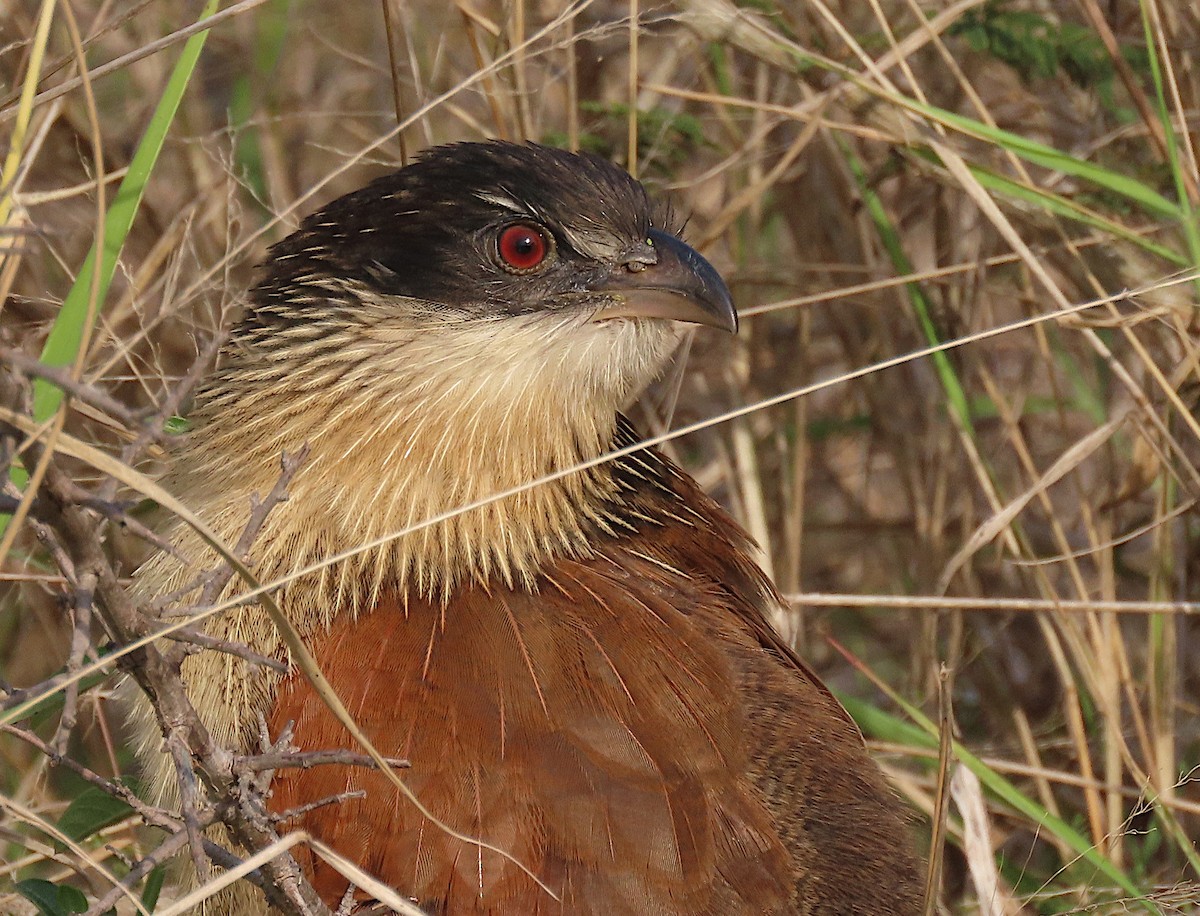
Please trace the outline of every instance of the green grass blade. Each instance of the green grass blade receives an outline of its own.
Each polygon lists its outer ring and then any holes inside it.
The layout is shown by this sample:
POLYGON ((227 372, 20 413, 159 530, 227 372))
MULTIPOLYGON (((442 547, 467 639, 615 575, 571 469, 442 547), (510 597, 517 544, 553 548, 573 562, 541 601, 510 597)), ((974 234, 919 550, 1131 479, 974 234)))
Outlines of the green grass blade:
POLYGON ((1026 161, 1086 181, 1128 200, 1153 215, 1178 221, 1184 216, 1180 205, 1168 199, 1140 181, 1019 135, 946 110, 909 99, 903 99, 905 107, 967 135, 992 143, 1016 155, 1026 161))
MULTIPOLYGON (((915 271, 904 249, 899 234, 887 213, 883 203, 869 181, 862 163, 847 143, 839 143, 867 210, 895 269, 900 276, 912 275, 915 271)), ((931 358, 952 411, 965 431, 974 436, 968 397, 947 354, 937 351, 931 358)), ((921 285, 916 282, 907 282, 905 289, 927 342, 932 346, 943 342, 933 319, 933 309, 921 285)))
MULTIPOLYGON (((1050 832, 1121 889, 1142 904, 1148 912, 1157 913, 1161 912, 1132 881, 1128 876, 1097 849, 1089 839, 1020 791, 1015 785, 992 769, 958 742, 953 742, 954 757, 970 770, 993 795, 1043 829, 1050 832)), ((904 721, 883 711, 863 700, 839 693, 838 698, 866 735, 929 750, 936 750, 938 743, 938 727, 918 710, 898 697, 893 697, 916 725, 904 721)))
POLYGON ((989 191, 1028 203, 1038 208, 1072 220, 1130 242, 1176 266, 1183 267, 1190 266, 1191 262, 1188 258, 1133 231, 1074 201, 1041 189, 1008 178, 978 166, 967 165, 983 187, 989 191))
POLYGON ((251 72, 240 75, 234 83, 229 104, 229 126, 235 137, 234 159, 239 177, 246 183, 265 214, 269 212, 267 168, 262 145, 263 127, 254 123, 255 115, 263 109, 264 103, 260 95, 268 96, 275 83, 275 74, 286 45, 291 0, 276 0, 259 11, 254 20, 257 38, 254 43, 255 50, 251 72))
MULTIPOLYGON (((141 202, 145 188, 194 71, 208 34, 204 31, 189 38, 131 160, 127 172, 105 217, 103 238, 104 244, 97 273, 95 243, 86 257, 51 329, 41 355, 41 360, 48 365, 67 366, 74 362, 94 314, 89 317, 90 303, 103 301, 111 284, 119 256, 141 202)), ((63 402, 63 391, 44 379, 35 379, 33 389, 33 412, 37 421, 42 422, 51 417, 63 402)), ((14 462, 10 469, 10 478, 19 489, 28 481, 28 471, 14 462)), ((208 18, 216 12, 220 0, 208 0, 200 19, 208 18)), ((0 535, 6 530, 11 516, 0 513, 0 535)))
MULTIPOLYGON (((1188 246, 1192 264, 1200 265, 1200 224, 1188 195, 1175 127, 1170 114, 1161 65, 1158 54, 1158 44, 1149 10, 1144 0, 1140 5, 1149 66, 1155 89, 1156 112, 1166 140, 1168 162, 1180 202, 1181 223, 1188 246)), ((1200 281, 1194 286, 1200 297, 1200 281)))
MULTIPOLYGON (((44 347, 41 358, 48 365, 65 366, 75 361, 86 327, 89 300, 102 301, 111 283, 119 256, 140 204, 147 183, 158 158, 208 34, 205 30, 188 39, 131 161, 126 175, 105 217, 104 250, 100 253, 99 288, 93 291, 92 285, 97 254, 94 246, 87 256, 65 300, 44 347)), ((58 407, 64 395, 60 389, 42 379, 34 384, 34 415, 37 422, 45 421, 58 407)), ((209 0, 201 14, 202 19, 211 16, 218 8, 218 0, 209 0)))

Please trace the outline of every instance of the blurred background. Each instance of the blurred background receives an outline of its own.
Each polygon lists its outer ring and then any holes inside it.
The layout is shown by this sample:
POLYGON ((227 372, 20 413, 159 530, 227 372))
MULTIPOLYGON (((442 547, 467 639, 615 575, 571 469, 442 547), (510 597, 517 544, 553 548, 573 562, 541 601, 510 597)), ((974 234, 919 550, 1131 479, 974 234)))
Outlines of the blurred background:
MULTIPOLYGON (((547 2, 472 0, 259 0, 225 5, 212 31, 187 30, 215 7, 173 0, 9 0, 0 20, 0 344, 68 365, 83 345, 82 377, 137 410, 161 405, 179 380, 203 371, 265 252, 307 213, 435 144, 489 136, 590 150, 621 163, 688 218, 687 236, 727 277, 743 318, 736 340, 700 333, 630 414, 647 435, 752 408, 664 446, 735 513, 762 547, 762 561, 794 604, 776 623, 846 702, 907 802, 927 848, 933 823, 945 834, 943 907, 950 913, 1200 912, 1200 510, 1200 168, 1200 7, 1176 0, 722 0, 547 2), (112 278, 89 320, 86 261, 102 216, 112 278)), ((118 875, 162 838, 28 744, 0 730, 0 912, 50 912, 106 890, 98 863, 118 875), (78 840, 74 850, 45 829, 49 823, 78 840)), ((7 536, 0 580, 0 689, 34 686, 66 665, 73 635, 60 577, 28 531, 7 536)), ((134 776, 109 676, 87 684, 61 749, 107 776, 134 776)), ((77 405, 64 418, 72 435, 115 450, 124 433, 77 405)), ((53 704, 22 724, 47 738, 62 727, 53 704)), ((171 458, 167 447, 140 468, 157 473, 171 458)))

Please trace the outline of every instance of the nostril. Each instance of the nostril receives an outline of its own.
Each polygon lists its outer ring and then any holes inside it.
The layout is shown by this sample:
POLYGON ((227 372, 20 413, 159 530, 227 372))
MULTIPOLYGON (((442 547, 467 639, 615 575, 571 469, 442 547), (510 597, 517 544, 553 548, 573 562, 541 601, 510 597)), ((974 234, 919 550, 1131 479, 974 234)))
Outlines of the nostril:
POLYGON ((651 240, 647 239, 632 246, 619 256, 619 260, 629 273, 638 273, 658 263, 659 255, 656 249, 650 244, 651 240))

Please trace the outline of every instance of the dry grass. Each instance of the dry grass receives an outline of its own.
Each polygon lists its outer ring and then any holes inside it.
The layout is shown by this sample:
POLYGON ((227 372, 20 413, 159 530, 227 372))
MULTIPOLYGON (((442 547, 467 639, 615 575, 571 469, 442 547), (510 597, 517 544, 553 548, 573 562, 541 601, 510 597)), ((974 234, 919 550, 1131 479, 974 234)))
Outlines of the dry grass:
MULTIPOLYGON (((952 912, 1195 912, 1199 902, 1200 614, 1200 229, 1196 228, 1200 107, 1200 7, 1165 0, 919 3, 915 0, 809 0, 785 4, 684 0, 674 3, 391 3, 323 4, 251 3, 212 31, 146 191, 81 363, 82 377, 136 408, 157 404, 204 353, 266 249, 305 213, 432 143, 494 135, 594 148, 620 161, 691 216, 689 234, 729 279, 745 320, 736 341, 697 335, 681 366, 633 409, 648 434, 735 414, 666 444, 749 527, 795 612, 779 624, 845 697, 918 813, 938 813, 945 836, 945 906, 952 912), (938 752, 937 727, 951 722, 960 745, 938 752), (1032 154, 1019 137, 1060 151, 1058 160, 1032 154), (1090 860, 1050 818, 1075 830, 1090 860)), ((35 356, 77 274, 182 47, 179 43, 81 82, 67 3, 55 8, 44 57, 33 53, 41 4, 19 0, 0 23, 0 167, 0 334, 35 356), (31 65, 41 96, 21 107, 31 65)), ((94 900, 161 836, 128 820, 66 846, 51 831, 82 786, 24 743, 0 734, 0 910, 22 912, 11 882, 34 876, 77 885, 94 900)), ((67 662, 73 633, 53 564, 19 531, 0 572, 0 676, 10 685, 36 684, 67 662)), ((136 52, 189 23, 175 3, 71 3, 90 67, 136 52)), ((103 682, 83 694, 68 753, 106 774, 130 773, 119 720, 103 682)), ((122 438, 95 410, 71 410, 64 429, 109 448, 122 438)))

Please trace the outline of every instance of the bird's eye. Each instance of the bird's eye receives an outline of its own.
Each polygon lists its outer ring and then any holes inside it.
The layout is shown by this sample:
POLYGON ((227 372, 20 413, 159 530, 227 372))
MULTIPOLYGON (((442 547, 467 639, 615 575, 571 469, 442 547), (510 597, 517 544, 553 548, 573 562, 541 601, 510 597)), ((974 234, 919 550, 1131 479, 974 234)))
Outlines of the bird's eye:
POLYGON ((497 243, 497 249, 501 266, 510 271, 520 273, 534 270, 544 262, 551 250, 551 244, 546 235, 539 227, 524 223, 518 223, 506 227, 500 232, 497 243))

